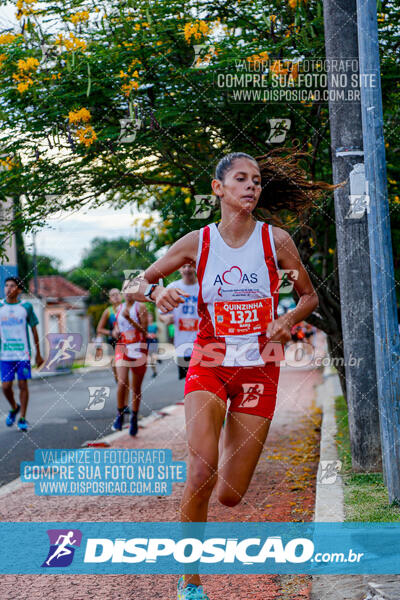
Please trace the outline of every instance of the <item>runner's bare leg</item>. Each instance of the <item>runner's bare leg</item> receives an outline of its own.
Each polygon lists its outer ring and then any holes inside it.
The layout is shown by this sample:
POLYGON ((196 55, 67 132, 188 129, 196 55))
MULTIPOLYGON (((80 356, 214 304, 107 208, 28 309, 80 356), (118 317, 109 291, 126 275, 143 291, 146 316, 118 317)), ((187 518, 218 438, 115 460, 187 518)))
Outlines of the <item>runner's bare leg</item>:
POLYGON ((217 492, 219 501, 226 506, 234 506, 239 503, 246 492, 249 485, 267 437, 271 421, 264 417, 236 412, 228 412, 224 429, 224 443, 223 452, 219 462, 217 492))
POLYGON ((122 410, 126 404, 125 403, 126 393, 129 392, 129 367, 124 365, 117 365, 118 384, 117 393, 117 405, 118 409, 122 410))
POLYGON ((142 382, 146 371, 136 371, 135 369, 131 369, 132 371, 132 410, 137 413, 139 410, 141 399, 141 388, 142 382))
POLYGON ((2 383, 2 386, 3 392, 6 398, 10 404, 13 411, 17 408, 17 403, 16 405, 13 389, 13 382, 11 381, 7 381, 2 383))
MULTIPOLYGON (((218 445, 226 408, 225 402, 214 394, 206 391, 195 391, 185 395, 185 410, 186 426, 189 454, 187 479, 181 503, 181 522, 203 522, 207 521, 208 506, 210 497, 217 480, 218 456, 218 445)), ((185 584, 189 583, 200 585, 201 581, 198 574, 185 574, 185 584)))
POLYGON ((20 415, 21 417, 25 417, 27 409, 28 401, 29 397, 28 384, 27 380, 18 380, 19 393, 19 397, 21 406, 21 411, 20 415))

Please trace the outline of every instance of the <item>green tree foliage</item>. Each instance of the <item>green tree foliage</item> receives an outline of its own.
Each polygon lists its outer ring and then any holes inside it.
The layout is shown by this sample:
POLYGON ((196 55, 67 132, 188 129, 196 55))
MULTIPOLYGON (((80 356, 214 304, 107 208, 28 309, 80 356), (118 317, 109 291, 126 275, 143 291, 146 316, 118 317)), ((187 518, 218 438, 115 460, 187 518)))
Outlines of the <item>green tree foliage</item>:
MULTIPOLYGON (((61 261, 58 259, 44 255, 36 255, 37 267, 37 271, 39 276, 53 275, 60 275, 63 273, 60 269, 61 261)), ((29 272, 33 277, 34 263, 34 259, 32 254, 27 254, 28 262, 28 266, 29 272)))
POLYGON ((88 308, 87 313, 89 316, 91 320, 92 324, 94 330, 96 330, 98 324, 103 313, 105 309, 108 305, 108 303, 104 303, 100 304, 91 304, 88 308))
POLYGON ((108 301, 108 293, 110 289, 115 288, 121 289, 124 279, 124 270, 135 269, 145 270, 155 259, 154 253, 150 251, 144 242, 139 242, 137 246, 130 245, 130 239, 121 238, 111 240, 96 238, 92 241, 91 246, 86 252, 79 266, 65 275, 69 280, 85 289, 89 290, 90 296, 88 300, 89 304, 100 304, 108 301))

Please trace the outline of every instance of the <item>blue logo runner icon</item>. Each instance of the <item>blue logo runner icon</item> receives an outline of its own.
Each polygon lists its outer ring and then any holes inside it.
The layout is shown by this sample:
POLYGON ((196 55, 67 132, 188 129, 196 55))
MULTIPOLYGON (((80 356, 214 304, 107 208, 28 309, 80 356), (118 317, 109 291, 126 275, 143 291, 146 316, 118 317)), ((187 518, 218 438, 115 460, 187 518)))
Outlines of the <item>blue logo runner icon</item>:
POLYGON ((46 531, 49 537, 50 545, 48 554, 44 562, 40 567, 66 567, 71 564, 74 556, 75 550, 74 546, 79 548, 82 538, 82 532, 77 529, 54 529, 46 531))
POLYGON ((41 370, 43 372, 54 372, 61 369, 71 368, 75 357, 76 353, 80 351, 82 344, 82 336, 77 333, 51 333, 46 335, 49 345, 49 354, 41 370))

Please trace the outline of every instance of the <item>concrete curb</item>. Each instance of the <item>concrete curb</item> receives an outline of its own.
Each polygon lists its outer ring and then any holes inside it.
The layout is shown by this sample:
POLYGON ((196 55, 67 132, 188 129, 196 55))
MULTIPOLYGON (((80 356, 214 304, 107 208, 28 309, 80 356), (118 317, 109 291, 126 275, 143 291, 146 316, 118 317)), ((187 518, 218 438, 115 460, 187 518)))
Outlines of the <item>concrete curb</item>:
MULTIPOLYGON (((153 412, 149 415, 138 421, 139 428, 145 428, 152 424, 153 422, 162 418, 173 412, 177 409, 178 405, 172 404, 174 405, 169 405, 159 410, 153 412)), ((104 443, 109 444, 119 438, 126 435, 129 428, 129 424, 126 424, 121 431, 117 431, 109 434, 97 440, 96 439, 96 443, 104 443)))
POLYGON ((1 486, 0 487, 0 496, 3 496, 13 492, 23 486, 23 482, 21 482, 20 477, 17 478, 1 486))
POLYGON ((398 576, 397 580, 394 576, 391 580, 389 575, 384 580, 379 582, 372 581, 368 583, 368 595, 365 600, 398 600, 400 597, 400 581, 398 576))
POLYGON ((110 369, 107 367, 81 367, 77 369, 68 369, 45 373, 37 370, 32 370, 32 376, 31 380, 41 380, 46 379, 50 377, 54 377, 73 374, 71 373, 77 372, 81 374, 96 370, 97 371, 106 371, 110 369))
MULTIPOLYGON (((154 422, 174 412, 180 405, 173 404, 156 411, 154 411, 148 416, 139 420, 139 428, 146 428, 154 422)), ((27 483, 21 481, 20 476, 4 485, 0 486, 0 496, 3 496, 13 492, 26 484, 27 483)), ((127 435, 129 427, 128 425, 122 429, 124 430, 111 433, 99 439, 95 440, 96 443, 104 443, 108 445, 112 442, 121 437, 127 435)), ((84 447, 88 442, 84 442, 80 449, 84 447)))
MULTIPOLYGON (((334 379, 339 377, 331 373, 325 366, 323 383, 317 387, 317 405, 322 409, 322 416, 320 450, 320 461, 318 467, 316 481, 316 497, 314 515, 314 522, 344 522, 344 503, 343 484, 341 476, 337 475, 332 483, 325 483, 321 477, 326 471, 326 465, 330 463, 337 466, 338 456, 335 438, 337 431, 335 415, 334 399, 337 394, 335 390, 338 382, 334 379)), ((311 589, 311 600, 342 600, 343 596, 339 596, 336 586, 338 582, 338 576, 332 576, 313 575, 311 589)))
POLYGON ((339 472, 341 465, 339 460, 335 438, 337 431, 334 399, 338 394, 338 376, 330 373, 324 370, 324 382, 317 389, 317 403, 321 408, 323 413, 322 418, 320 452, 320 460, 317 473, 316 494, 314 521, 319 522, 340 522, 344 521, 344 504, 343 481, 339 472), (330 477, 327 477, 327 469, 331 464, 333 473, 330 477))
POLYGON ((53 377, 65 375, 69 375, 73 372, 70 368, 65 370, 46 373, 42 373, 39 371, 34 370, 32 373, 31 380, 41 380, 46 379, 50 377, 53 377))
MULTIPOLYGON (((326 461, 339 465, 337 448, 335 438, 337 430, 335 415, 334 398, 341 394, 341 390, 338 376, 325 367, 324 374, 324 381, 317 389, 317 402, 323 411, 321 431, 320 460, 317 476, 314 522, 344 522, 344 504, 343 481, 341 476, 338 472, 333 483, 321 483, 321 475, 326 469, 326 461)), ((312 583, 311 600, 400 600, 400 576, 392 575, 317 575, 312 577, 312 583)))

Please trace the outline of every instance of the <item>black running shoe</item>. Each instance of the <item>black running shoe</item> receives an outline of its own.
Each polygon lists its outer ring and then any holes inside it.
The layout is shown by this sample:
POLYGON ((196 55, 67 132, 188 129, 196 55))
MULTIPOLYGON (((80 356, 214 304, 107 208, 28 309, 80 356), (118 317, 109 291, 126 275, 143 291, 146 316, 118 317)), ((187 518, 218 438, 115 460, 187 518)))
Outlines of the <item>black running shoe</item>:
POLYGON ((130 430, 129 432, 131 436, 136 436, 136 435, 138 431, 137 412, 133 411, 132 412, 130 420, 130 430))

